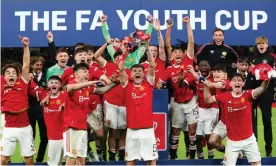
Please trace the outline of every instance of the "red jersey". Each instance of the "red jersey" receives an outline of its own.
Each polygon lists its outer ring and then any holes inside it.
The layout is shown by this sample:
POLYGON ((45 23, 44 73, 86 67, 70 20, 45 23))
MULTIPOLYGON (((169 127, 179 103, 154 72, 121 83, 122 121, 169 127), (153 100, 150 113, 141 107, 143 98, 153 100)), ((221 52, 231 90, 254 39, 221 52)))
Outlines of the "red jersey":
MULTIPOLYGON (((62 137, 63 131, 63 110, 60 110, 60 106, 65 103, 65 100, 66 96, 64 92, 62 90, 59 95, 55 97, 50 97, 49 100, 48 104, 43 106, 43 112, 44 120, 46 125, 47 131, 47 135, 49 140, 59 140, 63 139, 63 135, 62 137)), ((47 93, 50 91, 46 90, 40 90, 39 89, 38 94, 39 101, 43 100, 47 95, 47 93)))
MULTIPOLYGON (((199 82, 197 82, 197 91, 198 99, 199 107, 204 108, 218 108, 218 104, 216 103, 208 104, 204 102, 204 84, 199 82)), ((210 73, 205 79, 206 79, 211 82, 213 82, 213 77, 210 73)), ((215 91, 214 90, 216 89, 210 89, 212 95, 215 95, 215 91)))
MULTIPOLYGON (((118 85, 116 86, 106 93, 104 94, 103 98, 104 102, 106 100, 108 103, 119 106, 123 106, 123 91, 122 86, 118 85)), ((119 75, 119 73, 117 65, 115 63, 107 62, 107 60, 104 66, 103 65, 103 70, 108 77, 110 77, 115 74, 119 75)))
POLYGON ((62 82, 63 83, 61 84, 66 86, 67 84, 75 79, 74 76, 73 67, 68 67, 70 68, 65 69, 61 77, 62 82))
MULTIPOLYGON (((181 61, 181 65, 185 66, 184 67, 184 70, 186 70, 188 65, 193 65, 194 60, 188 57, 187 54, 184 54, 182 60, 181 61)), ((171 65, 175 64, 175 63, 174 59, 171 59, 170 62, 171 65)))
POLYGON ((124 88, 123 86, 126 106, 127 126, 127 128, 135 129, 152 128, 153 126, 153 109, 152 105, 153 99, 153 91, 154 87, 153 86, 153 82, 154 80, 145 79, 141 85, 137 86, 132 83, 132 81, 128 81, 124 88))
MULTIPOLYGON (((87 114, 90 110, 89 109, 90 93, 94 91, 94 86, 91 86, 87 88, 83 88, 79 90, 76 90, 72 92, 68 92, 67 95, 65 102, 64 117, 64 126, 65 130, 69 128, 72 128, 80 130, 86 130, 87 128, 87 122, 86 124, 87 118, 87 114)), ((74 81, 69 84, 75 84, 78 82, 74 81)))
MULTIPOLYGON (((155 61, 156 66, 155 67, 155 83, 157 83, 157 82, 161 76, 163 74, 164 74, 166 67, 165 61, 161 59, 158 56, 155 61)), ((146 75, 148 70, 149 65, 148 61, 145 61, 145 62, 141 64, 143 66, 144 70, 144 74, 146 75)))
POLYGON ((247 90, 249 91, 243 91, 241 95, 237 96, 233 95, 233 93, 232 92, 228 92, 217 94, 219 95, 214 96, 215 100, 219 103, 222 103, 224 107, 225 118, 225 122, 227 130, 227 136, 230 140, 237 141, 243 140, 248 138, 253 135, 252 122, 252 108, 251 110, 252 105, 253 95, 252 90, 247 90))
MULTIPOLYGON (((231 90, 232 88, 230 85, 230 81, 226 79, 222 79, 224 80, 217 81, 217 83, 219 82, 223 84, 223 88, 222 89, 218 89, 216 90, 216 94, 220 94, 231 90)), ((225 123, 225 119, 224 110, 223 111, 224 107, 223 104, 219 104, 220 106, 221 112, 220 116, 220 120, 224 123, 225 123)))
POLYGON ((23 77, 19 77, 14 86, 10 87, 9 87, 5 81, 2 83, 1 92, 2 92, 1 97, 1 111, 4 112, 21 112, 26 110, 29 108, 28 101, 28 82, 25 81, 23 77))
MULTIPOLYGON (((66 69, 65 69, 61 77, 62 83, 62 85, 66 85, 72 81, 76 80, 75 79, 74 74, 73 67, 71 67, 66 69)), ((104 74, 99 68, 94 66, 93 64, 90 68, 89 66, 89 80, 93 80, 97 79, 97 80, 101 78, 104 74)))
POLYGON ((161 77, 160 79, 162 82, 166 82, 168 79, 171 82, 173 90, 174 101, 180 103, 185 103, 189 101, 194 97, 195 93, 196 81, 194 77, 189 73, 186 73, 185 78, 185 79, 189 84, 189 86, 184 86, 186 87, 180 88, 178 86, 178 73, 180 72, 181 66, 172 65, 167 68, 165 72, 161 77), (191 88, 194 87, 194 89, 191 88))

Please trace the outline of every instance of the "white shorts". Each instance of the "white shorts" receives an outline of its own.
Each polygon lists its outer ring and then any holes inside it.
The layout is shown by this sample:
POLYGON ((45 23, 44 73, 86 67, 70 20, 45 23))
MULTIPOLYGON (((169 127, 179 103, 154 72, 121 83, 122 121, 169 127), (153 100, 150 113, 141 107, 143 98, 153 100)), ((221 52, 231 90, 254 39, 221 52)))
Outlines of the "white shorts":
POLYGON ((226 165, 235 165, 239 155, 239 152, 244 152, 247 158, 248 162, 261 162, 261 157, 258 145, 255 137, 254 134, 252 136, 244 140, 238 141, 233 141, 227 138, 225 153, 224 159, 223 162, 226 165))
POLYGON ((197 102, 197 98, 195 95, 190 102, 186 103, 181 103, 173 102, 172 107, 173 110, 172 115, 172 127, 177 128, 183 128, 185 120, 186 118, 188 124, 192 124, 197 123, 198 117, 197 102))
POLYGON ((184 121, 182 129, 182 131, 188 131, 188 127, 187 118, 185 118, 184 121))
POLYGON ((196 134, 199 135, 206 135, 204 134, 210 135, 218 121, 218 117, 219 109, 217 108, 203 108, 199 107, 198 110, 199 118, 198 118, 196 134))
POLYGON ((226 125, 220 120, 215 127, 212 132, 212 133, 216 133, 215 134, 220 136, 221 137, 221 141, 222 140, 226 137, 227 133, 226 125))
POLYGON ((118 106, 111 104, 106 101, 104 102, 105 118, 106 122, 110 121, 110 123, 106 123, 106 126, 113 129, 126 129, 126 107, 118 106))
POLYGON ((4 128, 5 124, 5 114, 4 113, 0 113, 1 117, 0 118, 0 135, 4 134, 3 133, 4 128))
POLYGON ((49 140, 48 143, 48 158, 47 163, 49 166, 53 165, 54 166, 60 165, 62 164, 63 154, 63 140, 49 140))
POLYGON ((128 127, 127 131, 126 138, 125 157, 126 161, 131 161, 144 159, 142 160, 147 161, 156 160, 158 157, 157 147, 156 140, 154 130, 153 128, 145 129, 136 129, 138 130, 130 129, 128 127))
POLYGON ((16 147, 16 144, 18 140, 20 148, 21 154, 21 156, 27 157, 32 156, 36 153, 34 145, 33 132, 31 125, 30 125, 21 128, 5 127, 3 131, 3 135, 0 146, 0 154, 6 156, 12 156, 16 147))
POLYGON ((102 129, 103 127, 103 113, 102 106, 101 104, 97 104, 97 106, 95 110, 93 112, 89 113, 88 112, 88 116, 87 121, 91 128, 96 131, 97 130, 102 129))
POLYGON ((67 156, 74 158, 81 157, 85 158, 86 156, 87 158, 87 130, 78 130, 70 128, 65 132, 63 133, 64 145, 64 155, 67 156))

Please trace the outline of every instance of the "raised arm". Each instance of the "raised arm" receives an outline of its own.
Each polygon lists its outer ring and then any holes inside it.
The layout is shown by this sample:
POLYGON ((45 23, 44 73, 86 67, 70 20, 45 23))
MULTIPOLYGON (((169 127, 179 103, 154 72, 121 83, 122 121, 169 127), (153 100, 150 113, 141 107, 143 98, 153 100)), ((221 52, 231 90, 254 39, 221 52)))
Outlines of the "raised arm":
POLYGON ((165 44, 167 52, 168 59, 170 60, 172 59, 171 55, 172 51, 171 42, 171 34, 173 23, 174 23, 172 19, 168 19, 166 22, 167 28, 165 39, 165 44))
POLYGON ((189 17, 187 16, 183 18, 183 22, 186 23, 187 30, 188 36, 188 43, 187 52, 187 56, 191 59, 195 58, 194 57, 194 38, 192 29, 190 23, 189 17))
MULTIPOLYGON (((137 64, 138 64, 141 58, 145 53, 148 46, 148 44, 150 40, 147 42, 142 42, 138 45, 138 49, 130 54, 131 57, 135 59, 136 63, 137 64)), ((147 21, 149 22, 148 27, 145 33, 145 34, 149 34, 151 36, 153 28, 153 19, 151 15, 147 16, 147 21)))
POLYGON ((208 104, 215 103, 217 102, 213 96, 212 97, 208 87, 204 86, 204 102, 208 104))
POLYGON ((150 51, 149 50, 149 54, 147 54, 147 57, 149 64, 147 75, 149 79, 149 77, 154 78, 155 76, 155 63, 153 59, 153 57, 150 51))
POLYGON ((51 66, 55 64, 56 62, 56 58, 55 60, 56 54, 56 47, 54 41, 54 36, 52 32, 50 31, 48 32, 46 37, 48 41, 49 57, 49 61, 51 66))
POLYGON ((112 40, 110 36, 109 29, 108 31, 108 26, 106 20, 107 20, 107 16, 105 14, 104 16, 101 16, 100 20, 101 18, 102 27, 102 31, 104 38, 107 44, 108 43, 110 44, 107 46, 107 50, 112 59, 113 62, 114 60, 114 55, 116 51, 115 50, 112 44, 111 40, 112 40))
POLYGON ((153 19, 152 15, 148 15, 147 17, 147 21, 149 22, 146 32, 144 33, 147 34, 151 35, 152 34, 153 26, 153 21, 152 23, 153 19))
POLYGON ((101 15, 100 21, 101 19, 102 27, 102 31, 104 38, 105 39, 107 43, 109 43, 111 39, 110 34, 108 28, 107 21, 106 23, 107 17, 108 16, 104 15, 102 17, 101 15))
POLYGON ((269 84, 270 80, 266 80, 264 81, 263 81, 259 87, 254 89, 252 92, 254 98, 257 98, 259 96, 263 93, 264 93, 267 88, 269 84))
POLYGON ((191 73, 193 77, 197 79, 198 81, 200 77, 200 76, 197 72, 196 73, 192 65, 188 65, 187 71, 191 73))
POLYGON ((204 83, 206 87, 210 88, 223 89, 225 86, 226 85, 222 82, 211 82, 207 80, 205 80, 204 83))
POLYGON ((105 48, 106 50, 107 44, 105 44, 102 46, 95 52, 94 57, 96 60, 99 65, 100 63, 100 66, 104 66, 106 62, 106 60, 101 56, 104 52, 105 48))
POLYGON ((159 44, 159 58, 165 61, 166 60, 166 56, 165 51, 164 42, 162 34, 160 30, 160 21, 158 19, 154 19, 153 24, 153 26, 156 31, 159 44))
POLYGON ((19 34, 18 36, 22 43, 24 48, 23 60, 22 73, 22 77, 23 77, 25 81, 29 82, 29 77, 30 61, 30 56, 29 45, 30 41, 29 43, 29 38, 20 36, 19 34))
POLYGON ((100 81, 85 81, 87 82, 82 82, 74 84, 68 84, 66 88, 68 92, 70 92, 84 88, 89 86, 94 85, 100 81))
POLYGON ((117 84, 112 82, 112 83, 109 84, 103 87, 95 87, 94 92, 92 93, 97 94, 103 94, 107 92, 117 85, 117 84))
POLYGON ((120 61, 118 65, 119 71, 119 76, 120 84, 124 87, 125 87, 128 81, 128 76, 125 70, 125 61, 121 61, 121 63, 120 61))

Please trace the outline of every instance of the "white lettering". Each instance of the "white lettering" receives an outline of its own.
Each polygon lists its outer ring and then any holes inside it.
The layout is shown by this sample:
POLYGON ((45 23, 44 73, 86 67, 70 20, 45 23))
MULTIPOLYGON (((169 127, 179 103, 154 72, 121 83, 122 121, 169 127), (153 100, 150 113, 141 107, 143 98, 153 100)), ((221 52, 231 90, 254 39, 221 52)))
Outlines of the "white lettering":
POLYGON ((122 30, 127 30, 128 28, 128 22, 130 18, 131 14, 132 16, 133 10, 128 10, 127 14, 126 15, 125 17, 121 10, 116 10, 116 11, 122 22, 122 30))
POLYGON ((177 21, 176 19, 177 24, 177 28, 178 30, 182 30, 183 28, 183 23, 182 18, 183 20, 183 14, 188 14, 188 10, 172 10, 172 14, 176 14, 177 16, 177 21))
POLYGON ((151 14, 147 11, 145 10, 137 10, 139 11, 135 12, 134 17, 134 25, 136 29, 142 30, 146 30, 147 28, 147 24, 146 17, 151 14), (141 25, 140 22, 140 15, 144 15, 143 20, 144 20, 143 23, 145 24, 141 25))
POLYGON ((31 16, 31 12, 29 11, 15 11, 15 16, 19 16, 20 18, 20 22, 19 23, 20 27, 20 31, 25 31, 26 29, 26 16, 31 16))
POLYGON ((90 15, 91 13, 91 11, 89 10, 80 10, 76 11, 76 30, 82 30, 82 24, 85 23, 89 23, 89 18, 82 18, 83 15, 90 15))
POLYGON ((54 31, 58 31, 67 30, 67 26, 65 26, 57 25, 60 23, 65 23, 65 18, 61 18, 57 17, 62 15, 65 16, 67 15, 67 11, 53 11, 52 14, 52 30, 54 31))
MULTIPOLYGON (((165 30, 167 28, 166 21, 166 20, 170 18, 170 10, 165 10, 164 13, 164 20, 163 20, 161 21, 160 19, 160 30, 165 30), (162 26, 161 23, 164 21, 164 23, 162 26)), ((159 20, 159 10, 153 10, 153 16, 154 18, 158 18, 159 20)))
POLYGON ((244 30, 248 29, 248 28, 250 25, 250 15, 249 11, 244 11, 244 25, 240 25, 239 22, 241 21, 241 17, 239 17, 239 11, 235 10, 234 11, 233 13, 234 17, 233 15, 234 27, 238 30, 244 30))
POLYGON ((201 15, 200 17, 196 17, 195 14, 195 10, 191 10, 190 13, 190 19, 191 27, 194 31, 195 29, 195 23, 197 22, 201 23, 201 30, 206 30, 207 23, 205 22, 207 21, 206 18, 207 17, 206 14, 206 10, 201 10, 201 15))
POLYGON ((49 11, 45 11, 43 12, 43 16, 42 18, 38 18, 38 11, 33 11, 33 31, 38 31, 38 24, 40 24, 40 23, 44 25, 44 26, 43 30, 48 31, 49 29, 49 11))
POLYGON ((137 94, 133 93, 131 95, 134 99, 139 98, 143 98, 141 97, 146 96, 146 93, 141 94, 143 95, 138 96, 137 94))
POLYGON ((95 30, 96 27, 101 27, 101 25, 102 25, 100 21, 99 21, 101 16, 104 15, 103 11, 101 10, 97 10, 94 16, 93 21, 91 25, 90 30, 95 30))
POLYGON ((266 22, 268 18, 268 16, 266 12, 264 11, 252 11, 252 29, 254 30, 258 30, 258 24, 262 24, 266 22), (258 16, 261 16, 260 20, 259 18, 258 20, 258 16))
POLYGON ((226 18, 231 18, 231 13, 229 11, 223 10, 221 10, 217 12, 215 16, 215 23, 217 28, 221 28, 223 30, 227 30, 231 28, 231 24, 232 23, 228 22, 224 25, 221 24, 221 16, 224 15, 225 15, 226 18))

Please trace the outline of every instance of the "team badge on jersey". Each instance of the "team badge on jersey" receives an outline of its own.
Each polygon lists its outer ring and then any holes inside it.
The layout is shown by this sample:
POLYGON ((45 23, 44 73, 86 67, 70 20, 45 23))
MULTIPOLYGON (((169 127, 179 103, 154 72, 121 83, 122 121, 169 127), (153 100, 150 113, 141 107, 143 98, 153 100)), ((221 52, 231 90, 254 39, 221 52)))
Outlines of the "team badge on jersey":
POLYGON ((76 150, 74 148, 72 151, 73 156, 74 155, 76 154, 76 150))
POLYGON ((265 64, 267 63, 267 60, 265 59, 261 62, 265 64))
POLYGON ((20 85, 20 82, 18 81, 17 80, 16 85, 20 85))
POLYGON ((241 99, 241 103, 244 103, 245 102, 245 98, 243 96, 241 99))
POLYGON ((227 52, 222 52, 222 55, 225 57, 227 54, 227 52))
POLYGON ((142 91, 146 88, 144 86, 140 86, 139 90, 140 88, 140 91, 142 91))
POLYGON ((58 104, 61 104, 61 100, 58 100, 57 99, 56 104, 60 105, 58 104))

